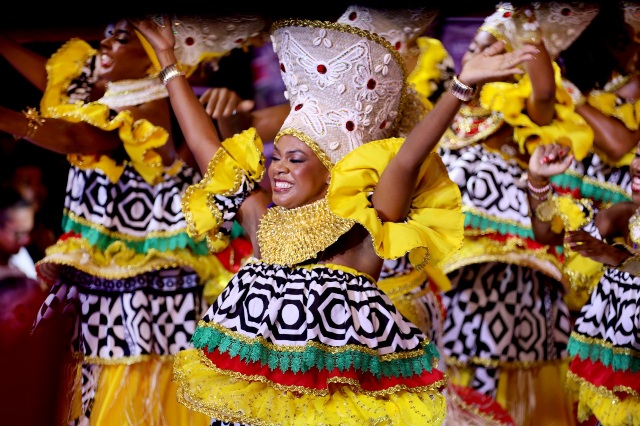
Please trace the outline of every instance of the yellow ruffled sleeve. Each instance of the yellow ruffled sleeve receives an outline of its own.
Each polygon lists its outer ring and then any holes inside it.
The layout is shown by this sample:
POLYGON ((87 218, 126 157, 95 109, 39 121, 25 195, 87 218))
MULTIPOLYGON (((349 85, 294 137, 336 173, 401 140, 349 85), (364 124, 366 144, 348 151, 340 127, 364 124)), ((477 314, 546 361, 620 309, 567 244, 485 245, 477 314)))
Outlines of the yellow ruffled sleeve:
POLYGON ((187 188, 182 201, 182 209, 188 225, 188 232, 191 237, 198 241, 206 238, 208 247, 215 252, 221 251, 229 245, 231 230, 235 215, 242 202, 257 186, 263 177, 265 169, 265 158, 263 154, 263 144, 255 129, 251 128, 225 140, 209 163, 206 174, 200 182, 187 188))
MULTIPOLYGON (((158 183, 164 171, 161 156, 152 150, 165 144, 168 139, 168 132, 163 128, 152 124, 146 120, 135 120, 129 111, 122 111, 112 118, 108 106, 95 102, 70 104, 66 91, 73 79, 79 76, 85 63, 96 51, 87 43, 79 39, 71 39, 47 60, 48 83, 40 103, 40 109, 42 117, 61 119, 73 123, 84 122, 107 131, 117 130, 132 164, 138 173, 150 184, 158 183)), ((71 154, 67 156, 70 163, 80 168, 98 168, 104 172, 112 182, 117 182, 125 168, 106 155, 71 154)))
POLYGON ((542 126, 535 124, 525 113, 525 103, 532 90, 531 81, 527 73, 516 83, 496 82, 484 84, 480 94, 480 103, 484 108, 501 113, 505 121, 514 128, 514 140, 520 147, 521 153, 532 153, 538 145, 543 144, 558 143, 570 146, 576 159, 581 161, 589 153, 593 145, 594 134, 592 129, 582 117, 576 112, 571 97, 563 85, 560 70, 557 64, 553 63, 556 86, 556 93, 555 116, 550 124, 542 126))
POLYGON ((432 153, 422 165, 417 178, 409 214, 404 222, 397 223, 381 221, 371 203, 370 196, 374 190, 384 169, 397 152, 404 141, 399 137, 367 143, 349 153, 335 165, 331 172, 331 180, 327 196, 329 206, 333 213, 343 218, 354 220, 364 226, 371 235, 376 253, 383 259, 396 259, 408 253, 410 261, 417 269, 421 269, 427 264, 440 268, 454 252, 461 248, 463 238, 464 216, 461 210, 461 196, 458 186, 450 180, 447 170, 437 154, 432 153))

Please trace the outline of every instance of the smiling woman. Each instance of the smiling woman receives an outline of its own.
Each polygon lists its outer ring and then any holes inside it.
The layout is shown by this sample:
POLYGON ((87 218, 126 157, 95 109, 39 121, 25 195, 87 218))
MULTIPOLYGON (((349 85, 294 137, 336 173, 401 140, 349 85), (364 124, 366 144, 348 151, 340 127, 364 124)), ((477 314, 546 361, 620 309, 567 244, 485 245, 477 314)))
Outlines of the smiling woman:
POLYGON ((50 324, 62 316, 71 318, 73 326, 66 343, 70 352, 68 370, 77 381, 70 383, 73 401, 70 407, 61 407, 62 420, 86 424, 207 424, 207 417, 188 410, 175 401, 175 385, 171 381, 173 355, 186 348, 197 321, 207 307, 201 292, 205 284, 227 279, 228 275, 214 255, 209 253, 204 242, 197 243, 187 235, 187 221, 178 206, 187 187, 200 181, 201 175, 181 160, 176 150, 176 142, 182 137, 173 124, 167 90, 158 76, 157 58, 145 47, 145 40, 125 19, 110 26, 96 47, 77 37, 67 41, 47 59, 4 37, 0 38, 0 53, 30 82, 44 92, 40 104, 42 115, 33 107, 21 113, 0 106, 0 129, 41 147, 65 155, 69 165, 62 224, 63 234, 36 265, 39 279, 47 285, 49 293, 35 322, 35 332, 52 329, 50 324))
MULTIPOLYGON (((444 375, 437 368, 437 350, 422 331, 403 317, 376 283, 384 259, 398 258, 408 252, 418 268, 444 261, 462 241, 461 195, 434 151, 446 123, 451 120, 464 99, 446 92, 428 116, 420 122, 414 108, 420 101, 408 86, 400 55, 388 41, 371 32, 335 22, 286 19, 272 25, 272 38, 291 109, 274 141, 274 156, 269 167, 271 193, 260 186, 264 171, 263 145, 254 127, 221 141, 212 120, 182 75, 166 80, 172 104, 187 142, 205 177, 187 190, 182 204, 193 238, 205 239, 214 251, 227 246, 233 221, 237 219, 251 238, 255 257, 241 267, 200 321, 192 339, 193 347, 177 354, 174 365, 180 403, 212 417, 212 424, 326 424, 359 425, 377 419, 383 424, 441 424, 445 418, 444 375)), ((505 54, 498 42, 487 56, 479 56, 459 75, 460 84, 471 86, 519 71, 517 65, 532 59, 537 50, 529 46, 505 54), (504 67, 512 59, 514 67, 504 67)), ((176 67, 175 38, 171 28, 148 19, 135 22, 136 27, 150 41, 164 70, 176 67)))

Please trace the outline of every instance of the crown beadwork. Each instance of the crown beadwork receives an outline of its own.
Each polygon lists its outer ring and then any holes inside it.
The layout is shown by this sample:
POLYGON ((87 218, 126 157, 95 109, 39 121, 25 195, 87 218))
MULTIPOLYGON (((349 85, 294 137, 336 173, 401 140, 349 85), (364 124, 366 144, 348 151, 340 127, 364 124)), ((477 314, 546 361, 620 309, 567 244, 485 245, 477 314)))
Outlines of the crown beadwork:
MULTIPOLYGON (((246 48, 254 42, 258 42, 267 37, 265 31, 269 23, 262 16, 238 14, 237 15, 217 16, 176 15, 171 18, 172 27, 175 37, 175 52, 176 58, 181 65, 184 72, 189 75, 195 70, 200 63, 207 62, 216 70, 218 61, 234 49, 239 48, 246 48)), ((161 16, 153 17, 160 23, 164 22, 161 16)))
POLYGON ((406 74, 400 54, 382 36, 347 25, 322 21, 284 20, 274 23, 272 36, 273 46, 280 63, 281 75, 286 87, 285 97, 290 101, 291 110, 275 140, 286 134, 292 134, 307 144, 315 152, 322 151, 330 162, 322 162, 329 168, 350 151, 367 142, 396 136, 406 90, 406 74))
MULTIPOLYGON (((598 14, 599 9, 597 5, 591 2, 535 2, 531 4, 546 48, 552 58, 556 58, 560 53, 571 45, 598 14)), ((516 10, 511 3, 503 2, 497 5, 494 13, 485 19, 479 30, 488 32, 498 39, 507 43, 507 48, 511 49, 517 45, 518 33, 513 19, 516 10)))
POLYGON ((337 22, 359 28, 379 35, 385 38, 399 52, 404 55, 409 53, 409 45, 428 28, 435 19, 439 11, 435 9, 420 8, 416 9, 374 9, 356 5, 352 5, 338 18, 337 22))

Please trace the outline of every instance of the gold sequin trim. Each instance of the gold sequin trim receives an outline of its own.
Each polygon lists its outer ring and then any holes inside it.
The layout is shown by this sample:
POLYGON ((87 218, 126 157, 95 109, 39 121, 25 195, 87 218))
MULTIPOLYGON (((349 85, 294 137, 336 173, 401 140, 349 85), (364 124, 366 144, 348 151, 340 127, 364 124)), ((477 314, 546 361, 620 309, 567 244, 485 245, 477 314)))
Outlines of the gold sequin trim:
POLYGON ((381 361, 386 362, 403 359, 410 359, 420 357, 424 355, 424 347, 430 344, 429 338, 425 337, 420 343, 421 349, 386 355, 380 355, 376 350, 357 345, 348 344, 337 347, 326 345, 311 341, 306 342, 304 346, 294 345, 277 345, 269 342, 262 337, 250 338, 238 332, 230 330, 222 325, 212 322, 208 323, 200 320, 197 327, 204 328, 206 327, 215 329, 224 334, 229 336, 233 339, 248 345, 258 342, 262 346, 272 351, 279 352, 304 352, 307 348, 312 347, 326 353, 335 354, 351 351, 357 351, 372 356, 378 357, 381 361))
MULTIPOLYGON (((198 350, 201 361, 216 373, 225 375, 237 380, 249 382, 260 382, 280 391, 288 391, 303 394, 309 394, 317 396, 325 396, 329 394, 329 389, 310 389, 304 386, 290 385, 283 385, 275 382, 261 375, 249 375, 230 370, 226 370, 216 367, 210 359, 206 356, 202 350, 198 350)), ((339 384, 348 385, 356 388, 358 392, 371 396, 380 397, 391 395, 404 390, 412 392, 426 392, 440 389, 448 382, 445 375, 445 379, 439 380, 428 386, 411 387, 401 384, 390 387, 383 390, 375 391, 364 390, 357 379, 342 377, 331 377, 326 379, 327 385, 332 384, 339 384)))
POLYGON ((446 364, 451 367, 455 367, 459 368, 472 366, 472 365, 490 368, 499 368, 505 370, 517 370, 532 369, 550 365, 556 365, 565 363, 567 361, 562 359, 531 361, 506 361, 476 357, 470 357, 463 361, 460 360, 456 357, 448 357, 446 360, 446 364))
POLYGON ((331 160, 328 156, 319 146, 316 142, 312 140, 309 136, 302 132, 296 129, 292 128, 286 128, 281 130, 280 130, 274 139, 274 144, 276 144, 283 135, 290 135, 295 137, 306 144, 313 152, 327 169, 327 170, 331 171, 334 165, 331 160))
POLYGON ((616 347, 608 341, 602 339, 585 336, 576 332, 572 332, 570 337, 574 340, 584 344, 599 346, 611 350, 615 354, 620 354, 640 359, 640 351, 635 350, 626 348, 616 347))
POLYGON ((587 388, 591 391, 605 397, 611 399, 614 403, 620 402, 620 398, 614 392, 625 393, 637 398, 640 397, 640 394, 635 390, 626 386, 614 386, 613 391, 604 386, 597 386, 583 378, 568 370, 567 375, 567 379, 573 381, 573 383, 566 386, 569 387, 578 385, 578 386, 587 388))
POLYGON ((342 218, 330 212, 327 199, 324 198, 315 202, 290 210, 280 206, 275 206, 267 210, 260 220, 257 236, 261 257, 267 263, 288 266, 292 266, 317 257, 319 253, 337 241, 337 239, 351 229, 356 221, 342 218))
POLYGON ((126 357, 110 358, 96 357, 82 356, 82 362, 87 364, 100 365, 104 365, 108 366, 113 365, 131 365, 152 360, 158 360, 164 363, 173 362, 174 358, 174 355, 168 355, 146 354, 147 355, 125 356, 126 357))

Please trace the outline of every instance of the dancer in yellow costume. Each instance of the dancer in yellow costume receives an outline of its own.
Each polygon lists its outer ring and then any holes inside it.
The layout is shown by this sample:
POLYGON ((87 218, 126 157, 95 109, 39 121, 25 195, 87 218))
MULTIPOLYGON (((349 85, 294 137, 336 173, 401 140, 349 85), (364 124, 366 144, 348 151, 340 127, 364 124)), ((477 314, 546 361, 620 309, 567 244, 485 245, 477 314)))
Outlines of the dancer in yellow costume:
MULTIPOLYGON (((71 424, 110 425, 208 425, 208 417, 187 409, 176 401, 176 385, 172 380, 173 356, 186 347, 200 317, 207 307, 202 295, 204 285, 222 288, 230 276, 203 242, 197 242, 188 235, 187 222, 180 207, 183 193, 203 176, 180 159, 176 148, 182 136, 174 124, 167 91, 158 75, 161 68, 147 42, 125 19, 108 28, 97 49, 79 38, 68 41, 47 60, 4 38, 0 41, 0 52, 44 93, 39 110, 31 109, 23 113, 0 108, 0 128, 40 146, 68 155, 70 165, 63 222, 64 234, 37 265, 38 277, 50 287, 50 293, 39 313, 35 331, 51 317, 67 316, 72 320, 71 339, 72 353, 70 393, 63 401, 74 401, 61 420, 71 424)), ((209 43, 208 50, 180 44, 177 54, 187 70, 201 60, 210 60, 226 54, 222 43, 209 43)), ((235 44, 265 25, 258 17, 239 23, 233 32, 216 34, 217 40, 231 39, 235 44)), ((187 18, 180 29, 184 32, 194 28, 187 18)))
POLYGON ((495 398, 509 413, 517 425, 540 424, 573 424, 572 404, 563 393, 564 372, 566 368, 566 345, 571 326, 569 312, 563 298, 565 294, 561 247, 546 246, 535 241, 526 201, 528 191, 526 177, 528 156, 538 144, 563 143, 583 157, 589 150, 593 135, 589 125, 574 111, 571 98, 562 85, 560 69, 553 60, 597 14, 597 6, 590 4, 541 2, 514 6, 501 2, 480 27, 462 59, 463 64, 479 55, 497 39, 506 41, 509 50, 525 43, 537 46, 541 53, 523 66, 526 74, 483 85, 476 99, 461 108, 439 145, 439 150, 451 178, 460 186, 465 216, 465 239, 462 247, 443 267, 453 286, 443 297, 446 312, 442 348, 453 380, 495 398))
POLYGON ((193 235, 206 236, 211 245, 224 244, 224 223, 237 217, 253 241, 256 259, 242 267, 205 315, 192 339, 195 348, 181 352, 174 366, 180 385, 178 398, 190 407, 214 417, 214 423, 235 422, 250 424, 357 424, 374 420, 380 424, 442 424, 445 416, 445 401, 440 391, 446 379, 437 368, 437 352, 424 333, 400 315, 387 296, 375 286, 384 258, 396 258, 409 250, 416 265, 441 263, 462 240, 458 192, 433 150, 461 101, 471 99, 474 84, 522 72, 516 67, 538 51, 531 45, 503 55, 501 42, 464 68, 450 91, 444 94, 429 115, 416 125, 405 105, 408 92, 401 58, 386 40, 369 32, 333 22, 287 20, 274 24, 273 40, 292 109, 276 139, 270 170, 271 193, 259 189, 263 160, 260 140, 252 129, 220 142, 215 127, 177 68, 171 29, 147 19, 137 24, 158 53, 174 110, 200 168, 207 171, 203 181, 189 189, 182 205, 191 221, 193 235), (413 127, 406 140, 394 137, 413 127))

